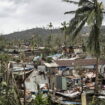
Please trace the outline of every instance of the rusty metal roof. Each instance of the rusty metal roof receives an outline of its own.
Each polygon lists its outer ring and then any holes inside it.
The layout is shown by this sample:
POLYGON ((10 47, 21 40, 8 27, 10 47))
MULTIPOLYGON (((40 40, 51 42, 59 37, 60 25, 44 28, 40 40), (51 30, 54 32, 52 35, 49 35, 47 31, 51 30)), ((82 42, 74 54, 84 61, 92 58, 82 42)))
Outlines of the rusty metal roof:
MULTIPOLYGON (((55 60, 55 64, 56 63, 60 66, 75 66, 73 65, 84 66, 95 65, 96 63, 96 59, 77 59, 75 60, 55 60)), ((105 64, 105 60, 100 60, 99 63, 100 65, 104 65, 105 64)))

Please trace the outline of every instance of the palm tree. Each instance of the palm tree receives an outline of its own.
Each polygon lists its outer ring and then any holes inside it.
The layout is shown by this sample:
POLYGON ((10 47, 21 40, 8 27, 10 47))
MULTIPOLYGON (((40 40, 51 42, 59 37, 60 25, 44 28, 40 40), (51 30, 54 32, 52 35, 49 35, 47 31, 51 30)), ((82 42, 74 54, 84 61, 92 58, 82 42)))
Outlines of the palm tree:
POLYGON ((70 11, 65 13, 66 14, 70 14, 74 13, 75 14, 74 18, 71 19, 69 26, 69 32, 72 36, 73 41, 74 40, 81 30, 85 25, 86 24, 90 27, 90 31, 88 40, 87 45, 87 47, 91 54, 95 56, 96 58, 96 77, 95 86, 96 84, 95 89, 95 93, 99 92, 98 91, 98 66, 100 55, 100 39, 99 41, 100 32, 102 24, 103 16, 104 11, 102 2, 100 2, 97 0, 79 0, 79 2, 75 1, 67 0, 63 0, 67 2, 76 4, 78 7, 78 9, 74 11, 70 11))
POLYGON ((48 41, 50 41, 50 45, 53 38, 52 36, 53 24, 50 22, 48 26, 50 31, 51 31, 49 36, 47 37, 51 40, 48 41))
POLYGON ((66 33, 68 22, 67 24, 65 20, 62 24, 61 22, 62 27, 61 30, 63 31, 64 35, 64 43, 66 46, 66 42, 67 40, 66 41, 67 37, 67 31, 66 33))
POLYGON ((53 24, 50 22, 48 26, 50 30, 51 29, 53 28, 53 24))
POLYGON ((30 44, 32 49, 33 55, 34 53, 35 47, 37 46, 36 42, 36 38, 35 35, 33 35, 30 41, 30 44))

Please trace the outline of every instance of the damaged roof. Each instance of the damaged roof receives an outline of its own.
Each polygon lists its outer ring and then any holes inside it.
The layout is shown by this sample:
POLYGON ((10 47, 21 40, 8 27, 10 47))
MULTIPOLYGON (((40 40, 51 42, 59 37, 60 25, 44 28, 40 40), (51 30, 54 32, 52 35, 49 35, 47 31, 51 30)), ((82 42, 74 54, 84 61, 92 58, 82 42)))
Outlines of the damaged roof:
MULTIPOLYGON (((60 66, 72 66, 76 65, 83 66, 96 65, 96 59, 78 59, 74 60, 55 60, 55 64, 56 63, 60 66)), ((105 64, 105 60, 100 60, 99 63, 100 65, 104 65, 105 64)))

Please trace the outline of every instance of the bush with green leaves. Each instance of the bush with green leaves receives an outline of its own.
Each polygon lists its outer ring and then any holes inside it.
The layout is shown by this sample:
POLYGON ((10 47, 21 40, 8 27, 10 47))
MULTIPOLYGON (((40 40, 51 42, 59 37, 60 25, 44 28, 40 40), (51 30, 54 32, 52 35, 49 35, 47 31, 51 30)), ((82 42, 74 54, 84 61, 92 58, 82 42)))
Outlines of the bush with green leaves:
POLYGON ((105 105, 105 100, 104 99, 100 99, 96 97, 93 97, 92 101, 87 105, 105 105))
POLYGON ((47 97, 43 97, 45 96, 41 93, 39 93, 38 95, 37 93, 35 100, 34 99, 31 103, 31 105, 49 105, 48 100, 48 98, 47 97))

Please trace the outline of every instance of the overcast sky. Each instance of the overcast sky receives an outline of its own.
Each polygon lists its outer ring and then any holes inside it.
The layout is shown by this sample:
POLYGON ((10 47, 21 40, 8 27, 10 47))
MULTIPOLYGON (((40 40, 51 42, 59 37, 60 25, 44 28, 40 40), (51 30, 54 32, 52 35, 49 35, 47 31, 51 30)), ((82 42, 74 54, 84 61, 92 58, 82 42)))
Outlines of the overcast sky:
MULTIPOLYGON (((65 21, 69 21, 72 17, 71 15, 64 15, 64 12, 70 10, 74 10, 76 7, 73 5, 67 4, 69 3, 62 2, 62 0, 0 0, 0 33, 10 33, 16 31, 20 31, 26 29, 35 28, 36 26, 41 27, 45 26, 46 27, 51 21, 55 27, 56 27, 60 26, 61 22, 65 21)), ((100 0, 104 2, 105 5, 105 0, 100 0)))

